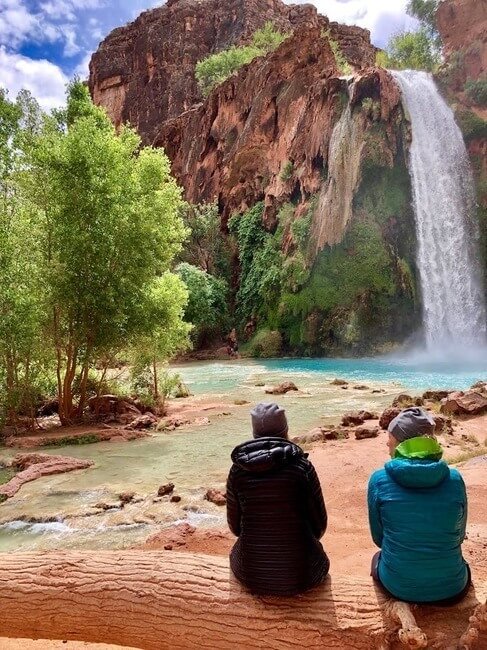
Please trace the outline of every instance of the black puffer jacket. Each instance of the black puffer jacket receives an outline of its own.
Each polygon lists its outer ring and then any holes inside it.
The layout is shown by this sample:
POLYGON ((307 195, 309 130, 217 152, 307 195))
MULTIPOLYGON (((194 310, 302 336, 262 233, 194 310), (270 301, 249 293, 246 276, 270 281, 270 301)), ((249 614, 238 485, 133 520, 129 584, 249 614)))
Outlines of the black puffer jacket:
POLYGON ((291 595, 305 591, 320 583, 329 571, 329 561, 319 541, 326 529, 327 516, 321 488, 315 469, 300 447, 286 439, 265 437, 247 442, 235 448, 232 454, 233 464, 227 482, 227 516, 229 528, 239 538, 231 552, 230 565, 235 576, 254 593, 272 595, 291 595))

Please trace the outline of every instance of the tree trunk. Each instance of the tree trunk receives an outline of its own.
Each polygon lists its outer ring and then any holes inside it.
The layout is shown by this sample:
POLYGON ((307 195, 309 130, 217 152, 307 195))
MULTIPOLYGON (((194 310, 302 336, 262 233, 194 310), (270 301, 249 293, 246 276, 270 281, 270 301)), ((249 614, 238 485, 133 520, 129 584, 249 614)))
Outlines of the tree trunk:
MULTIPOLYGON (((0 636, 58 640, 75 640, 132 646, 144 650, 211 650, 257 649, 358 650, 426 647, 412 615, 404 611, 408 606, 389 601, 376 589, 370 579, 332 576, 321 586, 304 595, 292 598, 254 597, 244 590, 231 575, 226 558, 168 552, 131 551, 115 552, 96 552, 89 553, 73 552, 3 554, 0 563, 0 636), (402 645, 398 639, 399 620, 403 622, 402 645)), ((423 630, 431 638, 448 628, 456 640, 465 631, 472 609, 478 602, 473 595, 462 604, 448 610, 425 608, 423 630)), ((476 595, 485 597, 486 584, 476 586, 476 595)), ((478 609, 480 621, 484 614, 478 609)), ((481 636, 478 647, 483 648, 481 636)))

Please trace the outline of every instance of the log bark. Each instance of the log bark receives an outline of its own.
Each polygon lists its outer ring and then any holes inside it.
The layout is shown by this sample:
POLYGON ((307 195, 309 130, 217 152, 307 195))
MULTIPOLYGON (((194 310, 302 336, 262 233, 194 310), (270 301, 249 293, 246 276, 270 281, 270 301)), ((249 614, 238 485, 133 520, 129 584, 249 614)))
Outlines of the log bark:
MULTIPOLYGON (((73 552, 3 554, 0 560, 0 637, 83 641, 131 646, 145 650, 224 650, 264 648, 272 650, 314 649, 368 650, 374 648, 402 648, 397 632, 401 621, 411 628, 415 621, 383 596, 368 579, 332 576, 321 586, 303 595, 292 598, 255 597, 244 590, 231 575, 226 558, 170 552, 134 551, 115 552, 73 552)), ((420 625, 429 638, 434 638, 441 616, 457 623, 458 639, 465 630, 474 607, 485 600, 487 585, 479 585, 473 595, 456 608, 434 614, 433 608, 420 625)))

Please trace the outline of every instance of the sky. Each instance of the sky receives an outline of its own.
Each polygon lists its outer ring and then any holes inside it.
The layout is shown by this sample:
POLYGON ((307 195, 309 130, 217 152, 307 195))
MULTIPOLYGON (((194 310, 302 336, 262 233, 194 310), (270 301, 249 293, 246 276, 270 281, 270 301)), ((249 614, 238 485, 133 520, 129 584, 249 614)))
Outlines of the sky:
MULTIPOLYGON (((66 83, 75 75, 86 78, 88 74, 88 63, 99 42, 114 28, 132 20, 143 10, 162 5, 161 0, 0 0, 0 85, 8 90, 10 98, 14 98, 21 87, 30 90, 46 111, 63 104, 66 83)), ((390 36, 398 31, 414 27, 414 20, 406 15, 406 0, 314 0, 319 12, 338 22, 360 25, 371 31, 373 44, 384 47, 390 36)))

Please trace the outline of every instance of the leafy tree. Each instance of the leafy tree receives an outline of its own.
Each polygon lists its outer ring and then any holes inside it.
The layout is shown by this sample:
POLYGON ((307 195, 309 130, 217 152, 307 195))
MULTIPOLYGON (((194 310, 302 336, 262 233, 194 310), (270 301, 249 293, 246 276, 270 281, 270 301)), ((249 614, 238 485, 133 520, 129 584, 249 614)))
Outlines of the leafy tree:
POLYGON ((121 349, 138 334, 143 335, 154 327, 142 309, 156 315, 157 308, 151 309, 151 301, 157 302, 159 294, 154 283, 169 267, 186 234, 180 215, 182 206, 181 191, 170 175, 170 162, 162 151, 149 148, 140 149, 140 139, 131 129, 123 128, 118 135, 103 110, 94 106, 84 85, 76 80, 69 88, 65 125, 59 125, 60 116, 46 120, 29 153, 30 168, 25 187, 32 204, 42 215, 40 239, 42 251, 42 273, 46 280, 46 302, 48 306, 47 333, 55 351, 57 383, 62 423, 67 423, 83 414, 89 370, 97 357, 109 350, 121 349), (74 404, 74 384, 79 385, 79 402, 74 404))
POLYGON ((186 349, 190 343, 188 335, 191 329, 191 325, 183 321, 184 311, 188 302, 188 290, 178 275, 167 271, 160 277, 155 278, 153 282, 146 287, 147 292, 141 305, 142 316, 146 321, 145 326, 141 328, 146 332, 142 335, 137 331, 133 342, 134 360, 134 373, 138 376, 142 375, 150 378, 150 392, 156 402, 161 398, 168 397, 160 387, 166 385, 158 370, 158 364, 170 358, 179 351, 186 349))
POLYGON ((189 294, 188 301, 185 311, 185 319, 194 325, 193 338, 200 345, 204 340, 229 330, 229 318, 227 302, 228 286, 224 280, 211 275, 196 267, 186 263, 181 263, 175 270, 187 287, 189 294))
POLYGON ((220 227, 220 217, 217 202, 198 205, 187 205, 183 215, 183 220, 189 231, 188 238, 180 255, 181 261, 198 267, 212 275, 228 277, 230 272, 230 263, 228 249, 220 227))
POLYGON ((195 73, 196 78, 204 95, 207 96, 213 88, 220 84, 241 67, 256 58, 276 49, 288 36, 276 30, 272 22, 267 22, 263 27, 255 32, 249 45, 241 46, 233 46, 220 52, 210 55, 196 64, 195 73))
POLYGON ((43 314, 42 283, 38 267, 40 252, 38 240, 38 215, 27 202, 22 194, 19 182, 24 167, 23 153, 20 148, 26 133, 34 128, 35 120, 31 118, 33 114, 40 115, 40 109, 27 92, 20 93, 16 102, 10 101, 5 92, 0 89, 0 420, 7 418, 15 425, 17 412, 27 413, 32 416, 36 390, 34 385, 44 370, 45 352, 41 336, 43 314))
POLYGON ((382 62, 387 67, 395 69, 415 69, 432 71, 436 68, 440 61, 440 57, 429 36, 426 30, 422 28, 416 32, 402 32, 395 35, 389 41, 386 52, 388 57, 382 62))
POLYGON ((441 40, 437 26, 436 15, 440 0, 409 0, 407 7, 407 13, 417 19, 421 24, 422 28, 426 31, 432 42, 438 50, 441 46, 441 40))

